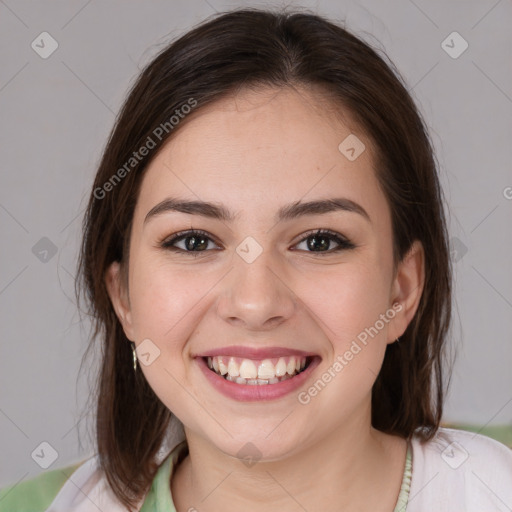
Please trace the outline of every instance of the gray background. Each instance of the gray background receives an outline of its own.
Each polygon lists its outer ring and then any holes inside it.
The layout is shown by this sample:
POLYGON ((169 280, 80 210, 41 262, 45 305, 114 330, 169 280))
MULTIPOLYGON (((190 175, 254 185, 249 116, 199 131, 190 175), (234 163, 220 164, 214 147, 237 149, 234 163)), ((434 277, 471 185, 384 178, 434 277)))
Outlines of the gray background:
MULTIPOLYGON (((87 378, 76 379, 87 340, 87 322, 81 322, 74 303, 73 284, 82 213, 100 155, 120 104, 142 65, 150 60, 162 43, 177 36, 216 11, 244 5, 284 5, 275 3, 204 1, 31 1, 0 0, 0 99, 1 183, 0 192, 1 258, 0 274, 1 346, 0 369, 0 486, 32 477, 43 471, 30 455, 45 440, 59 453, 51 469, 79 460, 92 452, 85 420, 77 424, 88 394, 87 378), (30 45, 44 30, 50 33, 60 46, 48 59, 42 59, 30 45)), ((451 1, 366 0, 287 3, 310 8, 335 20, 346 20, 348 28, 370 43, 380 45, 402 73, 431 130, 441 169, 441 177, 450 209, 450 229, 454 250, 456 299, 453 338, 459 352, 444 421, 498 424, 512 423, 512 274, 510 266, 512 193, 512 89, 512 4, 509 0, 451 1), (470 44, 457 59, 450 57, 440 44, 455 30, 470 44)))

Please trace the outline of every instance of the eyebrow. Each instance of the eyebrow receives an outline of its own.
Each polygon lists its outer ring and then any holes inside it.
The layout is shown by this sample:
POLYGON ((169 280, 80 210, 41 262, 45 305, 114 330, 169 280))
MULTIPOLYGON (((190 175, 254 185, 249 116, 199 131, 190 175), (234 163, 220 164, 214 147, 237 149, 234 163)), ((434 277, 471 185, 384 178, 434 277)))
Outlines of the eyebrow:
MULTIPOLYGON (((300 200, 280 208, 277 213, 274 220, 277 222, 290 220, 309 215, 314 215, 325 214, 337 211, 343 211, 357 213, 371 223, 370 217, 366 210, 359 204, 347 198, 331 198, 301 203, 300 200)), ((218 203, 185 200, 169 197, 154 206, 147 214, 144 220, 145 225, 150 219, 167 212, 172 211, 201 216, 222 221, 231 222, 235 220, 239 214, 234 214, 224 206, 218 203)))

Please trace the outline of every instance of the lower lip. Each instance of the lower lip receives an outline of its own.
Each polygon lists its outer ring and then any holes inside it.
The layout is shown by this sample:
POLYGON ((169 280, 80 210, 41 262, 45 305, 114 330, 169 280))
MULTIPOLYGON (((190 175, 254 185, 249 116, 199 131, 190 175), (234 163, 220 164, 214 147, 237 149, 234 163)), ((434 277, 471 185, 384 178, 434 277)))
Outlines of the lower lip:
POLYGON ((315 356, 305 370, 291 378, 275 384, 252 385, 238 384, 227 380, 208 368, 206 361, 201 357, 195 358, 208 381, 211 383, 214 388, 227 397, 240 401, 266 401, 278 399, 296 390, 305 383, 314 369, 320 362, 320 358, 315 356))

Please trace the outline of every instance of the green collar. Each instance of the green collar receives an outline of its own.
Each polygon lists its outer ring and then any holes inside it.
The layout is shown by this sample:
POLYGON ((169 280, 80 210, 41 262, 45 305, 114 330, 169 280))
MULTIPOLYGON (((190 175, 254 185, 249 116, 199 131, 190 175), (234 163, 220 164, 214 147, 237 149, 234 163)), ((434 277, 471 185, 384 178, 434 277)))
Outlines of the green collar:
POLYGON ((153 481, 151 488, 146 497, 139 512, 177 512, 172 498, 170 488, 170 483, 173 472, 180 462, 188 453, 188 446, 185 439, 171 451, 167 457, 161 464, 153 481))

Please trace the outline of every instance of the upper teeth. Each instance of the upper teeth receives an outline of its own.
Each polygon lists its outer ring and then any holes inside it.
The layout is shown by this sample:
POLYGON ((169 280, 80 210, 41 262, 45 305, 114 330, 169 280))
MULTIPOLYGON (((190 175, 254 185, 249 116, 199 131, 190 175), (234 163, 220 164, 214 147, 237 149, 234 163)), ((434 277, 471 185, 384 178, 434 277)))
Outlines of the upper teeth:
POLYGON ((281 377, 287 374, 293 375, 303 369, 306 364, 306 357, 300 357, 296 356, 259 360, 231 357, 233 356, 216 356, 207 358, 208 367, 221 375, 227 374, 231 377, 240 377, 246 379, 272 379, 276 377, 281 377))

